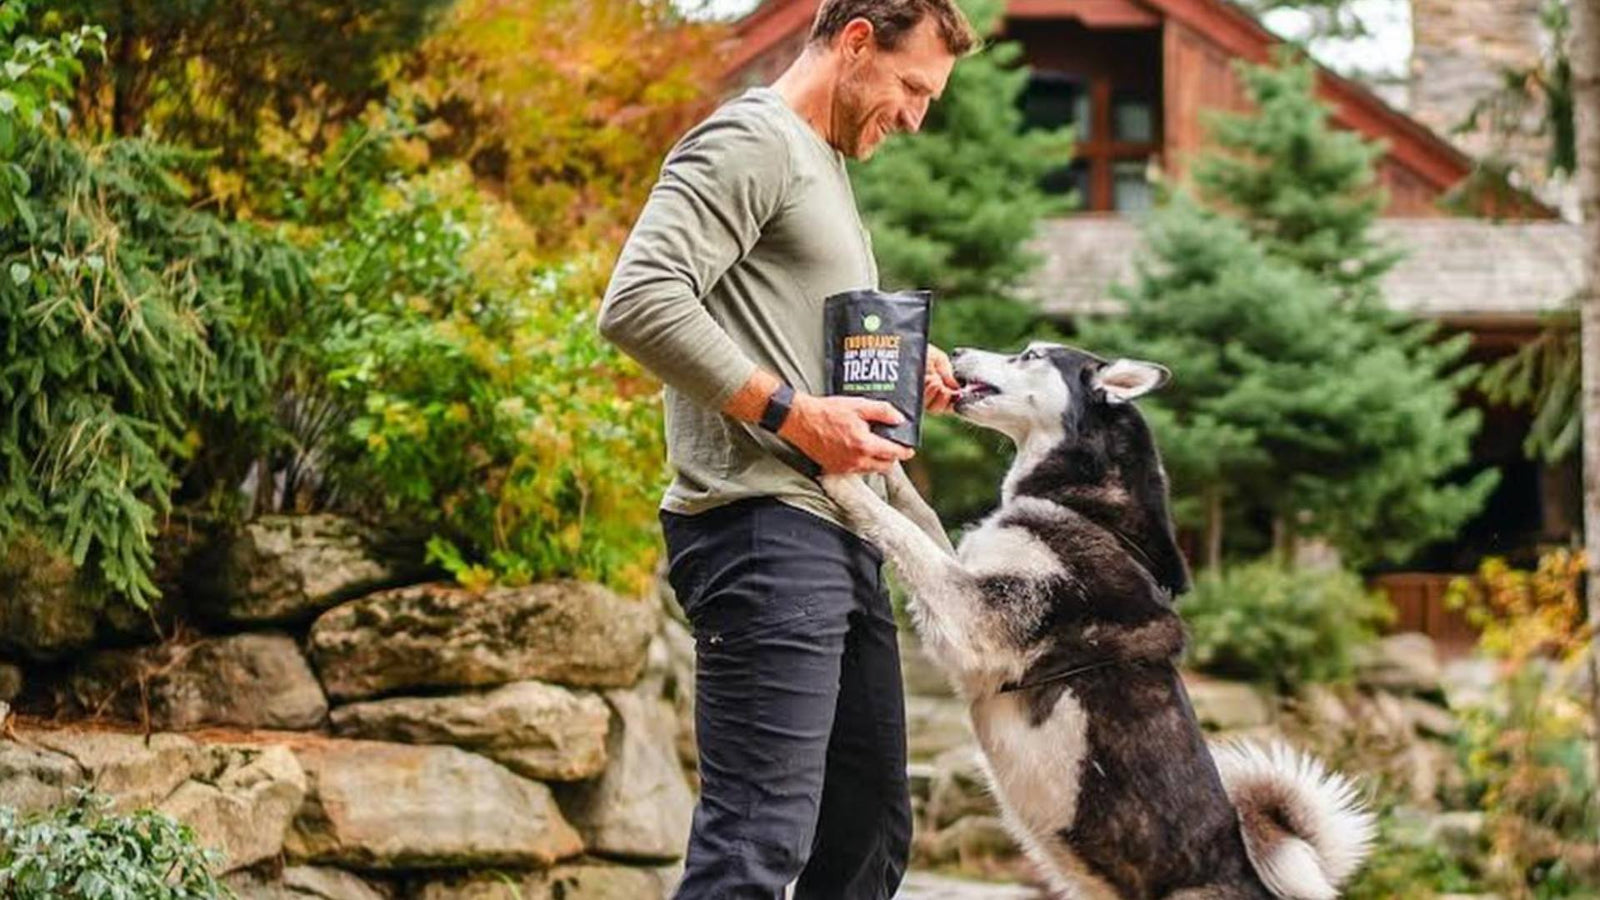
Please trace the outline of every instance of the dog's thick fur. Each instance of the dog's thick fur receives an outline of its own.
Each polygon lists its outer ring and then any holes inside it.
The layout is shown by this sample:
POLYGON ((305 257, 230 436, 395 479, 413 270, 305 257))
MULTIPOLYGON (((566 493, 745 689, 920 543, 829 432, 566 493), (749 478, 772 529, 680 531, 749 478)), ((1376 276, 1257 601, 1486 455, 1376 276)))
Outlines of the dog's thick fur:
POLYGON ((1348 781, 1285 746, 1263 749, 1244 743, 1208 749, 1174 664, 1186 639, 1173 599, 1188 588, 1188 571, 1173 538, 1165 473, 1147 425, 1131 400, 1168 380, 1164 367, 1134 360, 1107 361, 1061 344, 1034 344, 1016 356, 957 350, 952 360, 963 389, 955 409, 965 420, 1007 433, 1019 448, 996 511, 962 537, 958 552, 898 465, 890 476, 887 505, 854 476, 823 475, 822 485, 902 575, 911 595, 913 618, 926 648, 966 699, 991 786, 1013 835, 1065 897, 1230 900, 1237 898, 1332 898, 1368 852, 1374 825, 1348 781))

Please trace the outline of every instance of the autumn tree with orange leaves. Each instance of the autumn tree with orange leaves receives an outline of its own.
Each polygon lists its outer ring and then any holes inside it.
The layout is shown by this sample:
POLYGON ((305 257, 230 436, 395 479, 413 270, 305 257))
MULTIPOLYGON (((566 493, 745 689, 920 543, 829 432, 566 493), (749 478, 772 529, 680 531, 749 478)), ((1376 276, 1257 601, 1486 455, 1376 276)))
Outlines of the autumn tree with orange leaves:
POLYGON ((533 227, 540 249, 552 252, 574 246, 619 244, 658 174, 660 162, 675 139, 713 108, 721 69, 718 50, 727 33, 724 25, 684 21, 669 4, 616 0, 461 0, 412 61, 407 89, 422 107, 449 125, 449 134, 436 140, 434 150, 467 160, 479 180, 510 201, 533 227))

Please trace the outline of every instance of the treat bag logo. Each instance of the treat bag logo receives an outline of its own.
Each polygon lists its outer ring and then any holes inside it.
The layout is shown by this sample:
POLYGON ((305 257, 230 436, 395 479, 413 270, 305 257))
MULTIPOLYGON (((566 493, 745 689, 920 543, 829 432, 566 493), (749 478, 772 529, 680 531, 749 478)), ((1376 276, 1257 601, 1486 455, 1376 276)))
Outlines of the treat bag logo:
POLYGON ((878 315, 869 313, 863 317, 862 324, 866 331, 871 332, 876 332, 879 328, 881 324, 881 320, 878 315))

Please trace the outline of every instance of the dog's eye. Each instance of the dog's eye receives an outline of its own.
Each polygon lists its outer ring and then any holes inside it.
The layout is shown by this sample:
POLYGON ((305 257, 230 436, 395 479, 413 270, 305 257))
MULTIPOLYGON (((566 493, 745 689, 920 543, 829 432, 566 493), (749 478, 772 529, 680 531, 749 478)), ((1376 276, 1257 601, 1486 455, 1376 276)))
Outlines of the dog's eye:
POLYGON ((1035 350, 1030 349, 1021 353, 1017 358, 1021 361, 1028 361, 1041 358, 1042 354, 1035 350))

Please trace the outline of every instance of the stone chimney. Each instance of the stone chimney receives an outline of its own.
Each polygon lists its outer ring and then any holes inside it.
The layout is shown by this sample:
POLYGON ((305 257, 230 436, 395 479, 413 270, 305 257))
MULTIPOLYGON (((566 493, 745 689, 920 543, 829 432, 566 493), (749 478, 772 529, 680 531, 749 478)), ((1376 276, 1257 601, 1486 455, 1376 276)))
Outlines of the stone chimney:
MULTIPOLYGON (((1508 157, 1529 177, 1539 181, 1544 175, 1545 140, 1525 137, 1495 139, 1485 120, 1472 133, 1452 134, 1480 101, 1496 92, 1504 85, 1503 70, 1537 67, 1549 38, 1540 22, 1540 10, 1545 0, 1411 0, 1413 37, 1409 113, 1477 158, 1494 152, 1508 157)), ((1531 108, 1522 119, 1524 127, 1536 127, 1543 110, 1531 108)))

